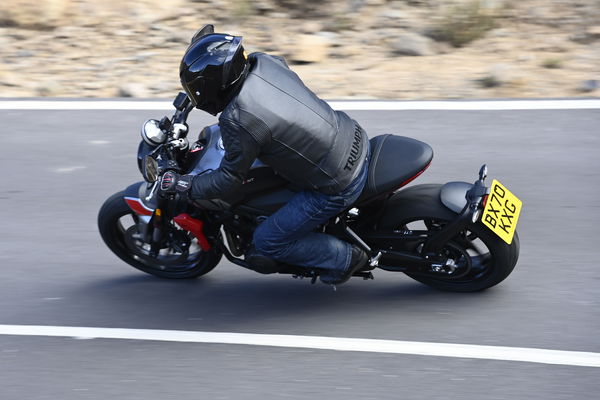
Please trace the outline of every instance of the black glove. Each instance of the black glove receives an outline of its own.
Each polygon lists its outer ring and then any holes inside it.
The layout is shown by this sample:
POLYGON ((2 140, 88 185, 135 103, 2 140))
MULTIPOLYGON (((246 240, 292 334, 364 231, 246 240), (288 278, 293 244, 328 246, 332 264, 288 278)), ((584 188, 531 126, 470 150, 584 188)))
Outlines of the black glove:
POLYGON ((169 171, 164 173, 160 179, 160 185, 159 190, 160 194, 166 197, 177 193, 181 195, 181 197, 186 197, 191 187, 193 175, 180 175, 172 171, 169 171))

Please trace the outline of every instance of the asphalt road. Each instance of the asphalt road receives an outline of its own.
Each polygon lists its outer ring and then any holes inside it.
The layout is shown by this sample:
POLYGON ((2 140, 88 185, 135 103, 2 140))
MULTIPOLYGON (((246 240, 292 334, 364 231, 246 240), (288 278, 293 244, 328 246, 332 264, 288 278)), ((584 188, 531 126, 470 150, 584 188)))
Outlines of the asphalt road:
MULTIPOLYGON (((600 110, 540 111, 440 111, 350 112, 372 136, 388 132, 410 136, 429 143, 436 153, 431 168, 413 184, 457 180, 473 181, 481 164, 487 163, 491 174, 523 199, 524 207, 518 229, 521 239, 521 257, 513 274, 499 286, 477 294, 457 294, 434 291, 400 274, 377 271, 374 281, 353 280, 334 292, 328 287, 280 276, 262 276, 224 262, 206 277, 192 281, 164 281, 136 271, 112 255, 97 235, 96 214, 105 198, 140 178, 135 159, 141 122, 164 113, 148 111, 1 111, 0 171, 4 174, 0 188, 0 324, 52 325, 265 333, 405 340, 600 352, 599 274, 600 198, 600 110)), ((600 389, 598 369, 501 361, 245 346, 117 340, 0 336, 0 399, 257 399, 261 398, 334 399, 593 399, 600 389)), ((197 114, 190 120, 194 131, 213 120, 197 114)))

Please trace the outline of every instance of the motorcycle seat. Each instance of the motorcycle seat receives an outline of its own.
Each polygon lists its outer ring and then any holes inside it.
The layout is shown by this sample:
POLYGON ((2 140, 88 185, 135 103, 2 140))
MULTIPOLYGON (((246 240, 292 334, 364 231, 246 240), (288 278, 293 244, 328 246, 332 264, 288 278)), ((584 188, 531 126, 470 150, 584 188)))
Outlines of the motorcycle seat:
POLYGON ((433 149, 428 145, 418 140, 406 137, 386 134, 370 139, 370 156, 367 181, 357 203, 361 203, 382 194, 393 191, 405 185, 415 178, 428 167, 433 157, 433 149))

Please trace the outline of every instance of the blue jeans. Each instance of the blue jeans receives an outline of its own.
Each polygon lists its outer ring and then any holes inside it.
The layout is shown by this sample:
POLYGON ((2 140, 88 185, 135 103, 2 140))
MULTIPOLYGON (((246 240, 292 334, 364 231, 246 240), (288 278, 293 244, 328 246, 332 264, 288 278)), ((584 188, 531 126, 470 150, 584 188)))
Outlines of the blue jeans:
POLYGON ((348 187, 338 194, 330 195, 314 191, 305 190, 298 193, 285 205, 265 220, 256 230, 254 234, 254 246, 257 252, 276 260, 294 265, 301 266, 343 270, 347 269, 350 263, 352 246, 348 243, 330 235, 322 233, 312 232, 315 228, 345 210, 358 199, 367 180, 368 156, 358 177, 354 179, 348 187))

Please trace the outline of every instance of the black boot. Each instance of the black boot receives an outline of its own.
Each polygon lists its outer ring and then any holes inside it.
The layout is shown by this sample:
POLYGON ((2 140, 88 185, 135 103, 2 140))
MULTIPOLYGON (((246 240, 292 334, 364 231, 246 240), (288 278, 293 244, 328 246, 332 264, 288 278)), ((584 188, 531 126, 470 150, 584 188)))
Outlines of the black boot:
POLYGON ((348 267, 345 271, 332 270, 328 271, 320 276, 320 281, 326 284, 338 285, 344 283, 349 280, 352 275, 366 266, 368 262, 369 258, 365 251, 358 247, 359 246, 352 245, 352 250, 350 263, 348 267))

